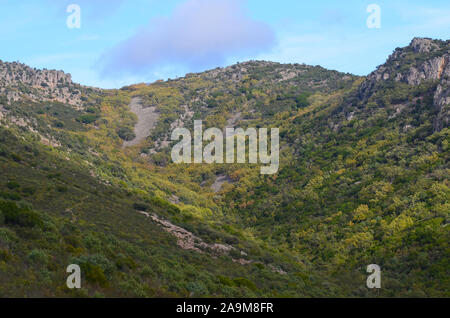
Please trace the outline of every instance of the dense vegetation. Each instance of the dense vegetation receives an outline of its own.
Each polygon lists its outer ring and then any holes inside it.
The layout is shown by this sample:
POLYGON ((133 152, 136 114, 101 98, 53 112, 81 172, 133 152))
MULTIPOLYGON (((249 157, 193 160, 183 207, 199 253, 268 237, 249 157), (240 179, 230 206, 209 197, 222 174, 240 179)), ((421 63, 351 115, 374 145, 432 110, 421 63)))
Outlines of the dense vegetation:
MULTIPOLYGON (((150 85, 142 84, 106 91, 81 90, 84 107, 80 110, 58 102, 1 101, 7 113, 0 130, 0 296, 143 296, 264 296, 268 297, 335 296, 449 296, 449 161, 449 128, 436 129, 433 124, 438 114, 433 99, 436 89, 446 78, 425 80, 416 86, 392 80, 380 81, 361 97, 361 87, 368 87, 366 79, 317 67, 253 61, 150 85), (280 127, 281 165, 277 174, 265 176, 259 174, 259 166, 246 164, 208 165, 174 165, 170 159, 170 133, 176 122, 192 129, 193 119, 202 119, 206 127, 280 127), (220 243, 234 247, 228 254, 180 248, 176 239, 155 222, 138 212, 153 213, 189 231, 208 244, 220 243), (122 148, 123 140, 133 140, 136 117, 128 108, 131 98, 140 96, 145 106, 157 106, 159 121, 147 139, 134 147, 122 148), (83 274, 82 290, 69 290, 65 284, 67 266, 72 263, 80 264, 83 274), (374 262, 382 268, 382 289, 373 291, 366 288, 366 266, 374 262), (210 187, 221 175, 227 180, 217 193, 210 187)), ((391 62, 401 73, 427 59, 406 47, 407 56, 391 62)), ((440 46, 429 58, 448 52, 448 42, 437 42, 440 46)))

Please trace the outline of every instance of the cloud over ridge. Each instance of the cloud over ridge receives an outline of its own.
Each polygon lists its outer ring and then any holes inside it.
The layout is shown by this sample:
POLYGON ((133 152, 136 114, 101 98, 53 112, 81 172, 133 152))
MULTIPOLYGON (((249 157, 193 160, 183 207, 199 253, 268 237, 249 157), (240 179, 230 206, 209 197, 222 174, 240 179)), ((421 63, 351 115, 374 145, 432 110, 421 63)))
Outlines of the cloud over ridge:
POLYGON ((275 43, 275 35, 271 28, 266 24, 255 20, 247 16, 240 0, 188 0, 177 7, 171 16, 157 19, 139 30, 131 37, 104 53, 99 63, 103 75, 107 77, 122 74, 142 74, 169 65, 180 65, 191 71, 197 71, 203 69, 222 65, 228 57, 233 57, 257 54, 271 48, 275 43))

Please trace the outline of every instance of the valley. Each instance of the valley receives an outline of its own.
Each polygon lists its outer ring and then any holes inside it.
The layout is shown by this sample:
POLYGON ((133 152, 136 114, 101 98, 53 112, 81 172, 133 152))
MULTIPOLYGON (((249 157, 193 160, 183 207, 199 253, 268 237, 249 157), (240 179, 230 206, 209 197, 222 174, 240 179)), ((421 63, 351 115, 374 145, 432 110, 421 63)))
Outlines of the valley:
POLYGON ((302 64, 282 64, 265 61, 250 61, 165 81, 127 86, 117 89, 100 89, 73 83, 69 74, 58 71, 37 70, 16 62, 0 62, 0 297, 425 297, 449 297, 449 234, 450 188, 449 181, 450 41, 414 38, 408 46, 395 49, 383 64, 365 77, 302 64), (193 134, 197 119, 205 128, 218 127, 279 129, 279 166, 274 174, 260 174, 261 165, 244 162, 200 164, 174 163, 170 154, 178 141, 170 138, 176 128, 185 128, 193 134), (66 289, 66 266, 79 263, 83 274, 81 290, 66 289), (382 289, 366 289, 366 266, 377 263, 382 269, 382 289))

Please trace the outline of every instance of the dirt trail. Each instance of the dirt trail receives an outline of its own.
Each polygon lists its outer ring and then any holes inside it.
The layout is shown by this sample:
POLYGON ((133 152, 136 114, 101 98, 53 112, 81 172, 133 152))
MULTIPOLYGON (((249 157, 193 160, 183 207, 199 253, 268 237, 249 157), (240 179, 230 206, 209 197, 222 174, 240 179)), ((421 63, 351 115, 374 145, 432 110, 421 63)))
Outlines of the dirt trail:
POLYGON ((123 142, 123 146, 126 147, 136 145, 150 135, 150 132, 155 126, 159 117, 159 115, 156 110, 156 107, 145 107, 143 106, 139 97, 133 97, 129 105, 132 112, 135 113, 138 118, 138 122, 134 128, 134 132, 136 136, 133 140, 123 142))

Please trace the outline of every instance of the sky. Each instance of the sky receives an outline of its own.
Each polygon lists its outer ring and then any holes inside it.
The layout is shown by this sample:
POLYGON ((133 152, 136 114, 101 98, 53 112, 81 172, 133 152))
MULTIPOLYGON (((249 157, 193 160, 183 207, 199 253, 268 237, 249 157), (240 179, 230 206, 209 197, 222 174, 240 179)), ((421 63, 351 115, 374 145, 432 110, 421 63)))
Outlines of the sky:
POLYGON ((58 69, 72 74, 73 81, 86 85, 104 88, 118 88, 131 84, 180 77, 190 72, 199 72, 249 60, 266 60, 284 63, 303 63, 360 75, 367 75, 386 60, 395 48, 408 45, 413 37, 427 37, 445 40, 450 39, 450 1, 433 0, 427 1, 419 0, 399 1, 359 0, 334 1, 322 0, 308 1, 296 0, 56 0, 0 0, 0 60, 11 62, 18 61, 37 68, 58 69))

